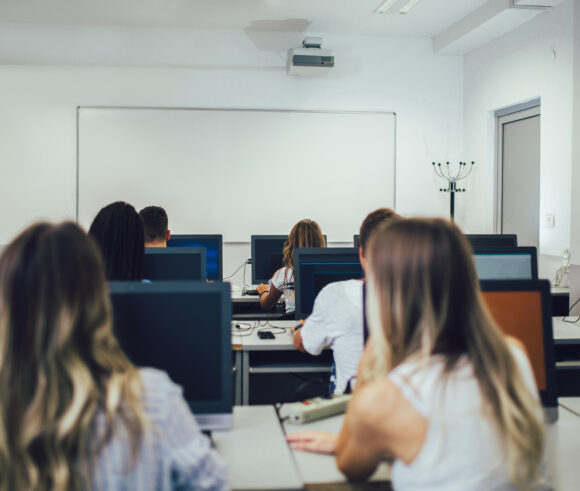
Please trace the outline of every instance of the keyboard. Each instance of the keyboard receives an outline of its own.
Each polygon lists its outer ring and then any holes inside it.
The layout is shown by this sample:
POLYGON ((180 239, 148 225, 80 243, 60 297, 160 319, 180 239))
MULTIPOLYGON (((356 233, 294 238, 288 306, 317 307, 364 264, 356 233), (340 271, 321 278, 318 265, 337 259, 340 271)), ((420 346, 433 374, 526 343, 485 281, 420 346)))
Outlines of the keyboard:
POLYGON ((257 290, 255 289, 247 288, 243 288, 242 291, 242 295, 257 296, 259 296, 259 294, 257 290))

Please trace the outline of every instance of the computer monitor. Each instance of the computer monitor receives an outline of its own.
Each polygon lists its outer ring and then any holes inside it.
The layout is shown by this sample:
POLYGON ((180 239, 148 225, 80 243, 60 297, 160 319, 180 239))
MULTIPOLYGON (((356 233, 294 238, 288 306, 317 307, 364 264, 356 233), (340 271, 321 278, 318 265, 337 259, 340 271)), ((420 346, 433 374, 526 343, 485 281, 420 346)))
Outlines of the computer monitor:
POLYGON ((230 284, 221 282, 209 283, 204 281, 192 282, 177 281, 152 283, 136 282, 109 282, 114 316, 114 331, 122 348, 134 364, 140 367, 153 367, 165 371, 173 381, 183 388, 185 398, 203 430, 228 429, 232 424, 232 376, 230 284))
POLYGON ((360 244, 359 235, 360 234, 354 234, 353 237, 353 241, 354 247, 358 249, 360 244))
POLYGON ((332 282, 362 278, 364 274, 359 259, 358 249, 354 248, 299 248, 294 251, 295 306, 295 319, 305 318, 312 313, 315 298, 323 287, 332 282))
POLYGON ((517 234, 466 234, 466 236, 474 250, 481 247, 497 246, 504 247, 517 247, 517 234))
POLYGON ((551 422, 556 421, 558 416, 557 405, 556 370, 553 341, 550 286, 547 280, 517 280, 512 281, 480 281, 485 303, 499 327, 506 333, 518 339, 524 344, 531 363, 542 404, 546 410, 547 419, 551 422))
MULTIPOLYGON (((287 235, 251 235, 252 280, 252 284, 267 283, 272 277, 275 272, 283 266, 283 247, 288 237, 287 235)), ((328 237, 324 235, 325 243, 328 237)))
POLYGON ((208 280, 222 280, 223 276, 223 260, 222 249, 223 239, 222 235, 209 235, 205 234, 187 235, 172 234, 167 244, 168 247, 194 247, 198 248, 202 247, 206 249, 206 274, 208 280))
POLYGON ((201 280, 206 278, 206 250, 203 248, 195 248, 146 248, 145 253, 143 278, 153 281, 162 280, 168 281, 175 280, 201 280))
POLYGON ((474 260, 477 273, 480 280, 505 280, 534 279, 538 279, 537 256, 535 247, 487 247, 474 253, 474 260))

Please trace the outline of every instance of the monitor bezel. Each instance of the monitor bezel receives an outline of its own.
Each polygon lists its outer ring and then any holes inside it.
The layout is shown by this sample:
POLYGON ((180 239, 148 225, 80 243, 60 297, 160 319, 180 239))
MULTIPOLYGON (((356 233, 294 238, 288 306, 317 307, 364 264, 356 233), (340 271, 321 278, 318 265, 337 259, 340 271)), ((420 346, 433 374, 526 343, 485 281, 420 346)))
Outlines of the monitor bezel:
POLYGON ((472 248, 477 247, 518 247, 517 238, 517 234, 464 234, 469 241, 472 247, 472 248), (481 245, 473 244, 472 240, 498 240, 501 239, 508 239, 513 243, 509 244, 501 244, 481 245))
MULTIPOLYGON (((168 242, 167 246, 172 248, 177 246, 170 246, 169 243, 173 240, 218 240, 218 278, 209 278, 207 279, 221 281, 223 280, 223 235, 219 234, 171 234, 168 242)), ((207 274, 207 261, 206 263, 206 276, 207 274)), ((207 254, 206 256, 206 262, 207 260, 207 254)))
MULTIPOLYGON (((220 293, 220 327, 222 331, 220 350, 222 357, 221 395, 220 400, 225 406, 229 407, 230 411, 220 411, 209 413, 194 413, 190 402, 185 400, 203 431, 226 430, 231 429, 233 422, 233 386, 231 360, 231 288, 228 282, 216 282, 210 283, 202 281, 162 281, 151 283, 136 281, 109 281, 108 286, 110 295, 149 295, 173 293, 189 293, 193 294, 200 293, 220 293)), ((168 329, 167 325, 163 325, 163 330, 168 329)))
POLYGON ((357 248, 357 250, 360 246, 360 234, 354 234, 353 237, 353 247, 357 248))
POLYGON ((252 277, 251 281, 253 285, 255 285, 263 283, 267 283, 271 278, 258 278, 256 275, 256 269, 255 265, 256 259, 256 241, 263 240, 281 240, 286 241, 289 235, 251 235, 251 255, 252 277))
MULTIPOLYGON (((496 254, 502 254, 506 255, 513 254, 531 254, 532 270, 531 272, 532 276, 531 280, 538 280, 538 272, 537 251, 536 247, 530 246, 507 247, 497 246, 486 246, 473 251, 473 255, 496 254)), ((514 279, 507 279, 505 280, 480 280, 483 281, 519 281, 514 279)))
POLYGON ((539 391, 540 398, 545 411, 546 417, 549 422, 555 422, 558 418, 558 407, 556 369, 553 335, 550 284, 548 280, 536 280, 480 280, 480 288, 482 292, 498 292, 539 291, 541 295, 542 321, 544 342, 544 354, 546 367, 546 385, 547 387, 545 391, 539 391))
POLYGON ((320 256, 337 256, 347 254, 353 254, 356 258, 358 263, 360 264, 359 250, 355 247, 343 248, 298 248, 294 250, 294 274, 295 296, 295 319, 304 319, 312 313, 311 311, 305 311, 301 296, 302 290, 301 285, 302 277, 300 265, 301 265, 305 257, 320 256))
MULTIPOLYGON (((192 255, 201 255, 201 264, 200 266, 201 278, 195 278, 180 280, 178 281, 191 281, 206 280, 206 248, 200 247, 195 247, 179 248, 175 247, 169 248, 145 248, 145 255, 172 255, 170 254, 185 255, 189 254, 192 255)), ((153 282, 164 281, 177 281, 179 280, 167 279, 154 279, 145 277, 145 264, 144 267, 144 278, 153 282)))

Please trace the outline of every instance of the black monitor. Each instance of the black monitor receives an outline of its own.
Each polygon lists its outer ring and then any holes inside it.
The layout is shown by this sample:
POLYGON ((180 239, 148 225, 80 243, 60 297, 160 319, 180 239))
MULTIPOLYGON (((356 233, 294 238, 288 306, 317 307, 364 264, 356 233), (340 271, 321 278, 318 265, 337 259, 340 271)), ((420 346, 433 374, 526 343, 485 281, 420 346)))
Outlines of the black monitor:
POLYGON ((167 243, 167 247, 188 247, 205 248, 206 252, 206 276, 208 280, 222 280, 223 276, 223 263, 222 246, 223 240, 222 235, 205 235, 207 234, 186 235, 172 234, 169 241, 167 243))
POLYGON ((535 247, 486 247, 486 248, 474 253, 474 258, 477 274, 480 280, 511 280, 534 279, 538 279, 537 255, 535 247))
POLYGON ((359 234, 354 234, 353 237, 353 241, 354 247, 358 249, 360 245, 360 243, 359 234))
POLYGON ((232 422, 232 377, 230 284, 221 282, 209 283, 204 281, 188 282, 179 281, 154 283, 134 282, 109 282, 114 315, 114 331, 122 348, 134 364, 140 367, 154 367, 167 372, 171 379, 183 388, 184 396, 201 427, 206 430, 231 428, 232 422))
POLYGON ((332 282, 362 278, 364 274, 360 262, 358 249, 354 248, 299 248, 294 251, 295 304, 295 319, 305 318, 312 313, 315 298, 323 287, 332 282))
POLYGON ((482 247, 494 247, 498 246, 503 247, 517 247, 517 234, 465 234, 475 252, 482 247))
MULTIPOLYGON (((251 242, 252 278, 252 284, 267 283, 272 277, 275 272, 283 266, 283 247, 288 237, 287 235, 251 235, 251 242)), ((324 238, 326 243, 327 238, 325 234, 324 238)))
POLYGON ((166 281, 179 280, 191 281, 192 280, 201 280, 206 278, 206 250, 203 248, 195 248, 146 248, 145 252, 143 278, 153 281, 162 280, 166 281))
POLYGON ((541 401, 545 409, 548 421, 552 422, 558 419, 556 377, 556 370, 553 340, 550 283, 546 280, 521 280, 517 281, 480 281, 485 303, 499 327, 507 334, 519 339, 525 346, 533 370, 541 401))

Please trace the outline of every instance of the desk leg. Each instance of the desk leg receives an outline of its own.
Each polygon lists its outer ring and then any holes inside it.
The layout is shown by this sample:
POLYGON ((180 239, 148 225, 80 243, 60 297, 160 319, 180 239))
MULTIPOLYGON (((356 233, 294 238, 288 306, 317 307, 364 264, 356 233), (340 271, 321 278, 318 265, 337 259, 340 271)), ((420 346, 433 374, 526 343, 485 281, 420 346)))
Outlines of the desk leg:
POLYGON ((235 376, 234 380, 235 386, 235 392, 234 396, 235 400, 234 405, 241 405, 242 397, 242 351, 234 351, 234 362, 235 376))
POLYGON ((249 405, 249 351, 244 350, 242 353, 242 365, 241 369, 242 375, 242 405, 249 405))

